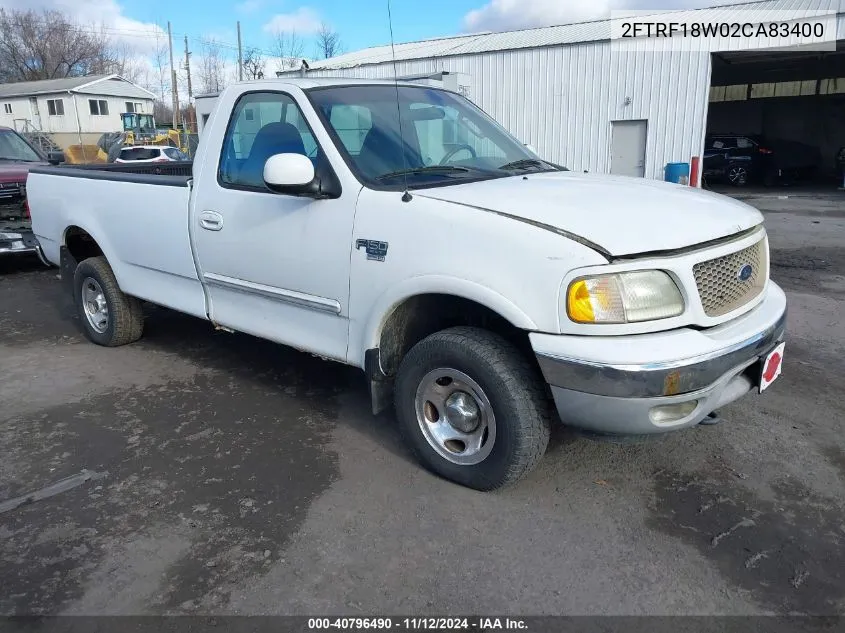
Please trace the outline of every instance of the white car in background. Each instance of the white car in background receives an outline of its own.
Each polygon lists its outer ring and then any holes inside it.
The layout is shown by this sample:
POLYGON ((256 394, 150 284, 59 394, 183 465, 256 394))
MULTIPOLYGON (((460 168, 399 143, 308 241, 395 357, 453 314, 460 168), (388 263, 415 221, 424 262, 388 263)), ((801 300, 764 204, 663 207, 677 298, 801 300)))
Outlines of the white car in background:
POLYGON ((116 163, 145 163, 187 161, 191 160, 189 156, 177 148, 166 146, 134 146, 121 149, 119 156, 115 160, 116 163))

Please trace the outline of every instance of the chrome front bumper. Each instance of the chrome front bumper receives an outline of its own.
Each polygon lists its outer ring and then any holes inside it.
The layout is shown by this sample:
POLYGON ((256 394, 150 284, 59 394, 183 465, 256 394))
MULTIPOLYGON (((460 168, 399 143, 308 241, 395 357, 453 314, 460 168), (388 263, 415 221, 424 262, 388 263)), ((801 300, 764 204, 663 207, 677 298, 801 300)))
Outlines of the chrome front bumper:
POLYGON ((764 301, 748 313, 728 323, 704 331, 688 329, 642 335, 610 337, 579 337, 530 334, 531 340, 541 369, 551 389, 561 420, 566 424, 600 433, 629 435, 659 433, 695 425, 717 408, 727 405, 752 390, 757 384, 758 360, 784 339, 786 319, 786 299, 782 290, 770 281, 764 301), (674 417, 665 413, 675 411, 674 417))

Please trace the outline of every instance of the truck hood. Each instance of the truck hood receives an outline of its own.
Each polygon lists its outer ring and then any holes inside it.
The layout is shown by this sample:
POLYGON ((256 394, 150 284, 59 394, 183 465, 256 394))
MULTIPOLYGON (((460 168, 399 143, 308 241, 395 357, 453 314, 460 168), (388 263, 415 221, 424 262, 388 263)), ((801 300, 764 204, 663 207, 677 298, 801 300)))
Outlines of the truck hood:
POLYGON ((591 175, 572 172, 547 172, 441 187, 416 190, 418 195, 507 216, 569 235, 612 256, 622 256, 648 252, 680 249, 745 231, 763 222, 763 217, 755 208, 728 197, 681 185, 628 177, 591 175))
POLYGON ((0 160, 0 183, 12 183, 25 182, 30 169, 34 167, 46 166, 47 162, 18 162, 4 161, 0 160))

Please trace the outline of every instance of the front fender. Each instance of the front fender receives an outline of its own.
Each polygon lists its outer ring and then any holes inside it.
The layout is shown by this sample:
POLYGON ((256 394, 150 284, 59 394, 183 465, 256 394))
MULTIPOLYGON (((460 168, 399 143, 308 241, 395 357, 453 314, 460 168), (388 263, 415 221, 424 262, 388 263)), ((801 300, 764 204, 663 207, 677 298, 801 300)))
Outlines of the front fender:
POLYGON ((365 350, 378 347, 382 329, 394 310, 405 301, 415 296, 427 294, 447 294, 476 302, 499 314, 517 328, 529 331, 538 330, 537 325, 523 310, 501 294, 487 287, 472 281, 444 275, 425 275, 408 278, 390 288, 381 295, 373 305, 366 318, 356 341, 355 328, 351 329, 347 359, 349 364, 363 367, 365 350))

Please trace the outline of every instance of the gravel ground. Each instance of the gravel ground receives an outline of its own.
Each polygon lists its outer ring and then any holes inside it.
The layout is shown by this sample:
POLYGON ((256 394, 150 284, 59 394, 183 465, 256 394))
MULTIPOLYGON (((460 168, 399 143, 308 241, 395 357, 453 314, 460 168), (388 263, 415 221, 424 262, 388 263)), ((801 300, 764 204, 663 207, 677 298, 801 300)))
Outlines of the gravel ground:
POLYGON ((727 422, 639 443, 619 444, 590 441, 557 427, 541 467, 519 485, 489 495, 459 488, 422 471, 402 446, 389 413, 373 419, 361 373, 250 337, 216 332, 206 323, 161 309, 149 308, 145 337, 135 345, 109 350, 87 343, 55 272, 27 259, 0 263, 0 502, 40 489, 45 497, 13 509, 0 507, 0 614, 349 614, 508 613, 513 615, 845 613, 845 411, 841 395, 845 377, 845 207, 842 196, 748 194, 746 200, 765 211, 771 239, 773 278, 785 287, 790 303, 784 376, 763 396, 750 396, 722 411, 727 422))

